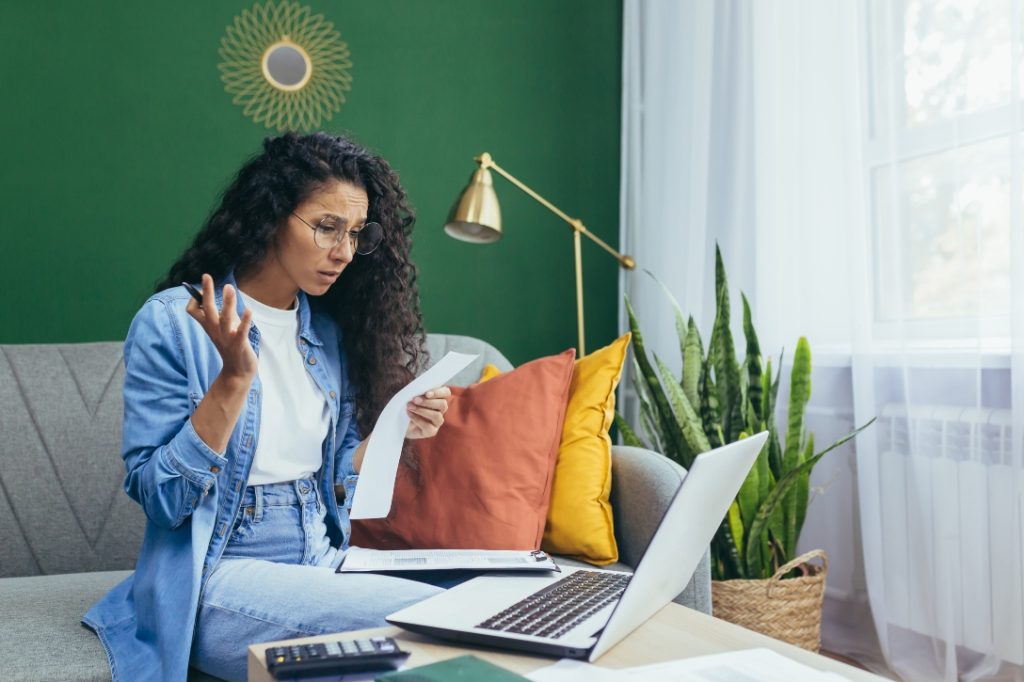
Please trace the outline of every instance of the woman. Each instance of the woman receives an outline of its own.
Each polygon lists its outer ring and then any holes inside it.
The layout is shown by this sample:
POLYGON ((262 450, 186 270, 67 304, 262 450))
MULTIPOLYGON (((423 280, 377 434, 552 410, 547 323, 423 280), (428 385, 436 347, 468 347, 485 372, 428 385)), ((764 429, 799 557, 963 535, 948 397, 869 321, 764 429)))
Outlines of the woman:
MULTIPOLYGON (((105 596, 83 619, 104 643, 114 680, 186 679, 188 664, 221 678, 246 679, 246 649, 249 643, 380 626, 386 614, 439 592, 439 588, 422 582, 364 574, 335 574, 349 539, 348 513, 369 433, 386 401, 422 367, 424 341, 409 247, 414 219, 396 175, 384 161, 346 139, 317 133, 300 137, 290 133, 264 142, 264 152, 248 162, 225 192, 221 204, 132 321, 125 343, 123 454, 126 466, 125 491, 143 507, 148 521, 135 573, 105 596), (182 282, 201 284, 203 304, 191 297, 182 282)), ((441 426, 450 390, 440 386, 409 403, 408 439, 431 437, 441 426)))

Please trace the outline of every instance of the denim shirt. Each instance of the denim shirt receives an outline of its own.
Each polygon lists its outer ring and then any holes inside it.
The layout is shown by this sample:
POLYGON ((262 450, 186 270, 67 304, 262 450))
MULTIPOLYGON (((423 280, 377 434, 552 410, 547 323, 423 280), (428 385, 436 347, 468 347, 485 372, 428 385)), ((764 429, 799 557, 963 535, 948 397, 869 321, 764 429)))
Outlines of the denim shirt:
MULTIPOLYGON (((261 385, 256 376, 224 453, 208 448, 193 428, 191 416, 222 368, 221 356, 201 326, 185 311, 190 296, 184 287, 174 287, 151 296, 132 320, 124 346, 125 377, 122 457, 126 465, 125 490, 145 511, 147 522, 135 571, 89 610, 82 622, 95 630, 105 648, 114 680, 186 680, 199 599, 208 579, 223 552, 239 509, 260 433, 261 385)), ((346 547, 349 535, 348 515, 357 479, 352 462, 360 438, 353 418, 354 402, 347 379, 346 360, 337 323, 301 291, 297 294, 299 321, 296 343, 306 368, 330 406, 331 429, 324 439, 318 480, 327 508, 327 529, 333 545, 346 547), (347 495, 342 506, 336 499, 334 485, 343 485, 347 495)), ((261 336, 254 324, 249 331, 249 342, 258 356, 261 336)), ((218 308, 223 304, 223 283, 236 284, 231 273, 215 289, 218 308)), ((239 317, 244 309, 241 297, 236 297, 239 317)))

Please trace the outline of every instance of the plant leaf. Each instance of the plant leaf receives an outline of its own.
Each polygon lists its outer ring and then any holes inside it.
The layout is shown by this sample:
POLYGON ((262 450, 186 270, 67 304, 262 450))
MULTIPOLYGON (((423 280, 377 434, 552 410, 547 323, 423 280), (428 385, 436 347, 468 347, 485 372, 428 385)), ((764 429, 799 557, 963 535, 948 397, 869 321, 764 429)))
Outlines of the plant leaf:
POLYGON ((641 441, 639 437, 620 414, 616 413, 614 417, 614 421, 619 430, 619 432, 625 445, 650 449, 641 441))
POLYGON ((773 420, 769 422, 769 465, 776 480, 780 479, 783 475, 782 452, 777 430, 773 420))
MULTIPOLYGON (((769 495, 758 510, 748 538, 747 547, 748 555, 747 562, 757 558, 752 556, 751 547, 757 547, 768 522, 771 516, 782 503, 787 495, 792 492, 793 488, 796 484, 798 476, 805 471, 809 471, 824 453, 822 453, 790 470, 777 483, 769 495)), ((788 545, 785 549, 787 554, 792 550, 788 545)))
MULTIPOLYGON (((734 503, 738 508, 744 530, 749 531, 753 523, 759 505, 758 492, 760 485, 758 468, 755 461, 755 466, 752 466, 741 486, 734 503)), ((746 573, 751 576, 760 562, 750 563, 751 555, 744 555, 741 550, 740 558, 746 560, 746 573)), ((739 439, 741 440, 747 436, 743 433, 739 439)), ((734 529, 732 534, 736 534, 734 529)))
POLYGON ((665 453, 677 461, 684 459, 687 447, 682 433, 671 414, 671 408, 665 396, 664 392, 647 356, 643 337, 628 297, 626 295, 625 303, 631 327, 634 353, 637 362, 640 370, 640 375, 646 381, 654 410, 657 424, 662 436, 662 445, 669 451, 665 453))
MULTIPOLYGON (((773 407, 777 405, 779 388, 780 386, 782 369, 784 364, 784 355, 785 351, 784 348, 780 350, 779 362, 774 381, 772 385, 772 403, 773 407)), ((768 417, 773 418, 773 414, 768 417)))
POLYGON ((641 426, 647 438, 652 444, 654 450, 663 454, 670 459, 674 459, 664 446, 660 439, 660 432, 654 422, 653 411, 649 404, 641 403, 641 426))
POLYGON ((683 389, 692 406, 700 406, 699 387, 701 375, 704 370, 703 347, 699 332, 692 316, 688 319, 687 333, 683 348, 683 389))
POLYGON ((742 558, 744 555, 743 545, 744 537, 744 526, 741 513, 740 508, 736 500, 734 500, 729 508, 727 517, 730 529, 737 552, 737 556, 742 558))
MULTIPOLYGON (((779 479, 769 495, 762 503, 755 517, 754 523, 746 539, 746 547, 749 561, 752 547, 758 546, 754 539, 760 539, 765 530, 771 516, 796 483, 798 476, 805 472, 809 473, 815 464, 824 456, 832 450, 850 440, 873 423, 876 418, 872 418, 869 422, 831 444, 828 448, 808 459, 779 479)), ((786 556, 782 559, 790 560, 795 549, 795 542, 793 546, 785 547, 786 556)))
POLYGON ((775 479, 772 474, 769 462, 769 454, 771 447, 771 440, 769 435, 769 438, 758 455, 755 466, 758 472, 758 506, 766 498, 772 486, 774 485, 775 479))
MULTIPOLYGON (((651 444, 651 449, 667 456, 672 459, 671 455, 664 446, 662 433, 658 426, 654 409, 647 397, 648 393, 645 381, 641 380, 633 383, 637 388, 637 394, 640 405, 641 425, 648 440, 651 444)), ((634 357, 632 361, 634 365, 634 376, 641 377, 641 373, 634 357)))
MULTIPOLYGON (((796 499, 796 507, 795 530, 794 539, 799 537, 805 520, 809 498, 809 483, 810 471, 799 478, 798 482, 795 489, 796 499)), ((804 460, 810 459, 814 453, 814 433, 809 433, 807 443, 802 458, 804 460)))
MULTIPOLYGON (((761 568, 760 578, 769 578, 779 566, 786 562, 787 550, 784 544, 785 526, 782 510, 782 505, 778 505, 770 514, 767 524, 767 531, 762 538, 762 545, 765 549, 765 561, 761 568)), ((773 478, 772 489, 774 489, 775 482, 773 478)))
POLYGON ((636 357, 635 353, 631 353, 630 357, 632 374, 631 378, 638 397, 650 403, 649 394, 649 389, 646 382, 643 377, 641 369, 636 357))
MULTIPOLYGON (((768 524, 768 529, 775 541, 774 545, 769 545, 768 555, 760 577, 766 578, 773 574, 776 567, 786 561, 777 562, 778 557, 774 556, 775 548, 781 548, 781 556, 786 556, 789 549, 785 544, 786 537, 785 532, 786 525, 783 510, 783 505, 779 505, 771 514, 768 524)), ((770 472, 771 485, 761 498, 762 504, 777 482, 782 476, 782 453, 777 431, 774 421, 769 422, 768 454, 767 458, 770 472)))
POLYGON ((686 440, 691 452, 689 459, 683 466, 688 469, 692 466, 693 458, 696 454, 708 451, 711 447, 701 427, 701 422, 694 409, 686 397, 681 387, 674 381, 670 370, 655 353, 655 360, 662 379, 662 384, 668 389, 667 394, 673 409, 673 415, 686 440))
POLYGON ((687 323, 683 313, 676 299, 668 287, 649 270, 644 269, 644 272, 659 285, 662 290, 671 303, 674 309, 676 329, 679 340, 681 357, 685 358, 685 343, 688 333, 687 323))
MULTIPOLYGON (((756 331, 752 322, 752 316, 748 300, 741 291, 741 296, 743 307, 743 325, 746 342, 746 355, 745 362, 747 378, 747 394, 753 414, 760 417, 763 391, 761 355, 756 331)), ((753 431, 755 425, 751 422, 748 427, 753 431)))
MULTIPOLYGON (((785 530, 785 547, 795 549, 799 535, 798 528, 800 517, 805 510, 800 507, 802 496, 806 507, 806 492, 809 487, 809 471, 805 471, 797 476, 792 488, 786 496, 782 506, 784 513, 785 530)), ((798 452, 795 468, 799 468, 800 464, 806 461, 805 454, 802 450, 798 452)))
POLYGON ((729 579, 734 577, 745 578, 746 574, 736 548, 736 544, 728 523, 727 517, 722 520, 713 542, 712 547, 723 567, 723 573, 717 579, 729 579))
POLYGON ((784 468, 788 470, 799 464, 800 452, 804 421, 804 412, 811 395, 811 354, 809 345, 805 337, 801 337, 798 342, 791 371, 790 384, 789 409, 783 459, 784 468))
MULTIPOLYGON (((662 444, 659 430, 656 428, 654 420, 654 411, 646 397, 647 394, 645 382, 640 380, 634 382, 640 407, 641 426, 647 438, 651 445, 651 449, 667 456, 666 451, 662 444)), ((634 368, 634 377, 641 377, 640 370, 635 358, 633 356, 632 361, 634 368)))
MULTIPOLYGON (((770 561, 765 564, 769 571, 758 577, 767 578, 774 574, 777 568, 788 562, 786 558, 787 554, 783 545, 769 525, 769 531, 770 539, 766 538, 765 544, 771 557, 770 561)), ((777 508, 776 512, 780 511, 777 508)))
POLYGON ((713 348, 709 346, 708 358, 704 365, 699 384, 700 406, 700 412, 704 431, 712 447, 723 446, 721 425, 719 419, 717 391, 711 374, 714 353, 713 348))
MULTIPOLYGON (((804 421, 804 413, 811 394, 811 356, 809 344, 804 336, 799 338, 794 356, 790 380, 790 390, 787 429, 783 454, 783 473, 797 469, 803 461, 802 444, 804 421)), ((792 550, 796 543, 797 511, 798 497, 796 484, 785 499, 783 512, 786 526, 785 544, 787 551, 792 550)))
POLYGON ((772 424, 774 421, 774 394, 772 390, 772 362, 770 356, 766 361, 766 366, 765 371, 762 375, 762 386, 761 390, 762 400, 762 404, 759 413, 760 418, 763 424, 772 424))
POLYGON ((720 249, 716 243, 716 294, 717 302, 713 333, 715 381, 717 389, 722 429, 726 442, 735 442, 742 428, 741 404, 739 400, 739 366, 736 359, 735 348, 730 326, 730 307, 727 278, 720 249))

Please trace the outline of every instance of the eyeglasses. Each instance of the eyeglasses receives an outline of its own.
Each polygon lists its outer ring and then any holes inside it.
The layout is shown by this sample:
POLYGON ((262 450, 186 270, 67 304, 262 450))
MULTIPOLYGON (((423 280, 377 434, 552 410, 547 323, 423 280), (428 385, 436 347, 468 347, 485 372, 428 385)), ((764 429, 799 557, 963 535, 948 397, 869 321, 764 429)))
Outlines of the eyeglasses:
POLYGON ((329 249, 341 243, 343 239, 348 238, 355 253, 362 255, 370 254, 377 248, 382 240, 383 232, 381 225, 375 222, 368 222, 360 227, 346 230, 336 216, 326 216, 315 225, 311 224, 293 211, 292 214, 309 227, 314 230, 314 241, 320 249, 329 249))

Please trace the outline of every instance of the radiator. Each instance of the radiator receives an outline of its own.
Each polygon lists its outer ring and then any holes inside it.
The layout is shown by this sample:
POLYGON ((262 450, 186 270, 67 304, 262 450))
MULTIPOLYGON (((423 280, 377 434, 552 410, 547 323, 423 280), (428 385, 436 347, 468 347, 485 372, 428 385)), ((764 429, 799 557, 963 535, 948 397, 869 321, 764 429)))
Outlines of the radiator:
POLYGON ((1007 661, 1024 665, 1024 555, 1024 474, 1013 469, 1011 411, 919 406, 907 410, 901 405, 889 405, 882 411, 878 425, 885 602, 890 624, 982 652, 990 652, 1007 661))

